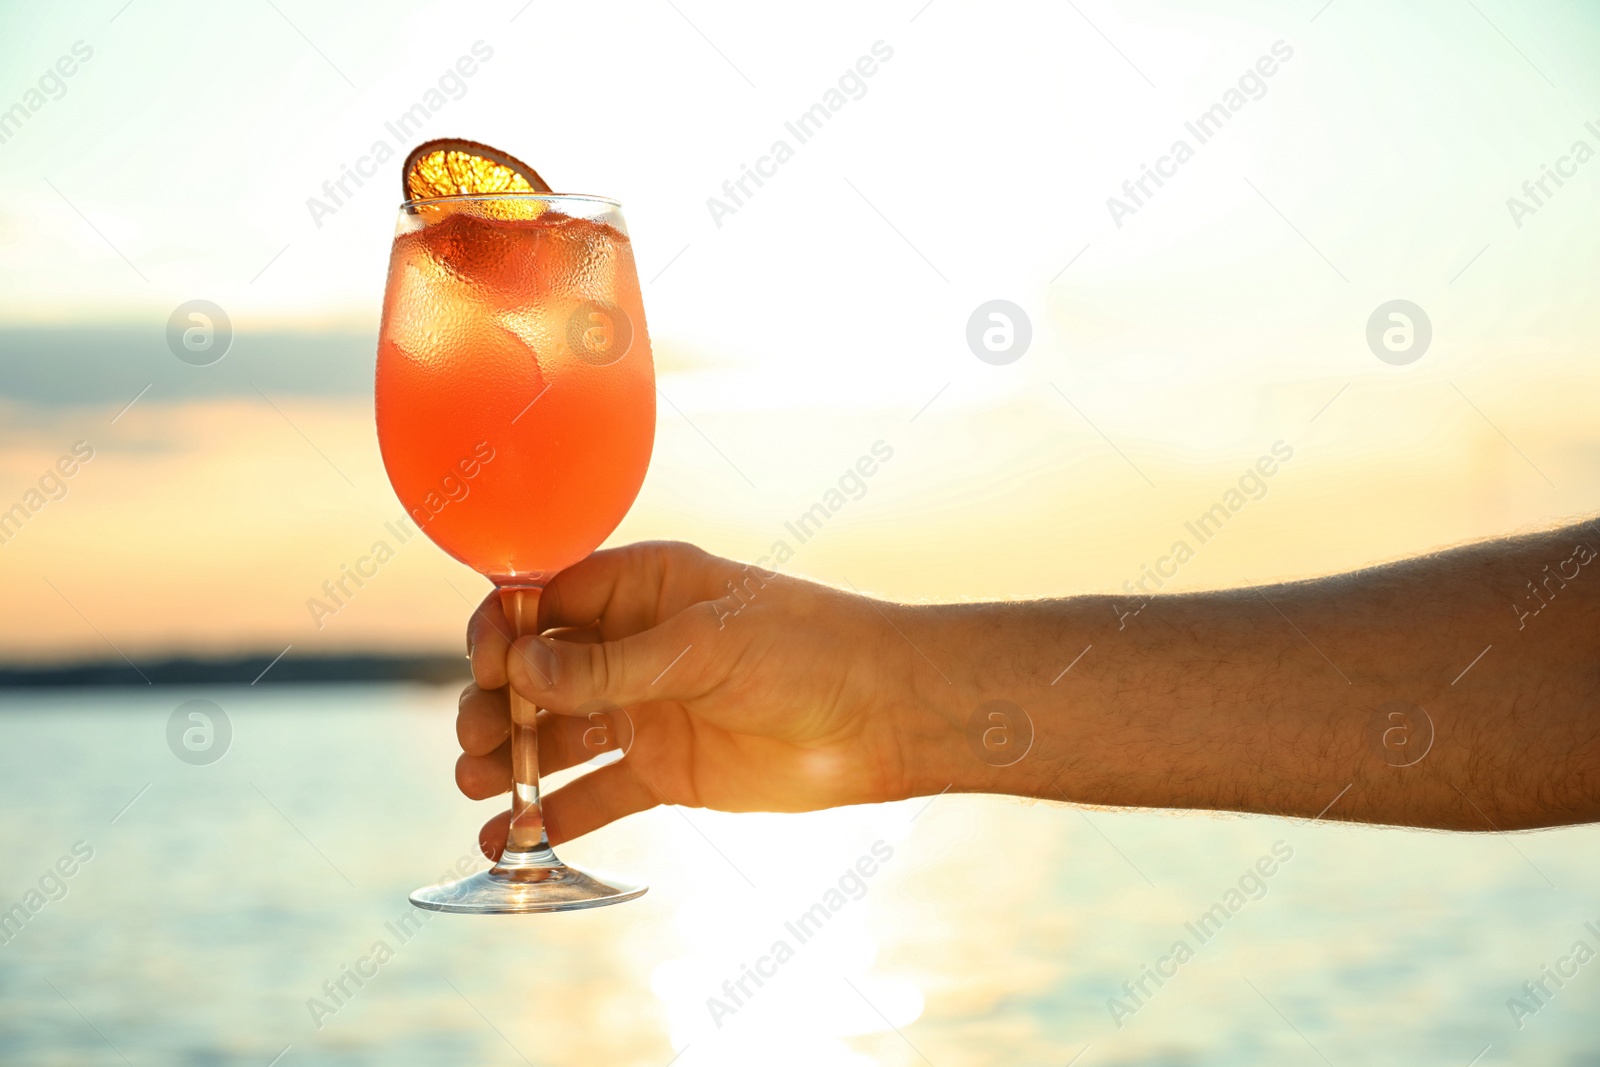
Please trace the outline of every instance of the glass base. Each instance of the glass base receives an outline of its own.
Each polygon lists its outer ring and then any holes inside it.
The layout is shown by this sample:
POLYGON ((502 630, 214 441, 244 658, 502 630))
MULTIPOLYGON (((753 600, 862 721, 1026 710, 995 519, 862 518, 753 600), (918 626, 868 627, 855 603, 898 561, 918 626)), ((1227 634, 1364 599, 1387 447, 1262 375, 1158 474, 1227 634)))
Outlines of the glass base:
POLYGON ((562 863, 548 848, 536 853, 508 854, 494 867, 457 880, 417 889, 409 897, 411 903, 420 908, 441 912, 475 914, 517 914, 566 911, 610 905, 634 899, 646 893, 648 886, 596 873, 586 872, 562 863))

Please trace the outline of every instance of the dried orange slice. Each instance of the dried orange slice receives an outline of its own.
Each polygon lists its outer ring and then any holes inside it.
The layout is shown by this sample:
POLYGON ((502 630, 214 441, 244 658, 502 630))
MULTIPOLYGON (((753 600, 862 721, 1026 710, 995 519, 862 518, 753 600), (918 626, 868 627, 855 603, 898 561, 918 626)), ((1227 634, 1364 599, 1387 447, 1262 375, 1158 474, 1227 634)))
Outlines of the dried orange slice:
POLYGON ((445 196, 523 192, 548 193, 552 189, 533 169, 510 155, 486 145, 461 139, 437 139, 418 145, 406 158, 403 170, 404 195, 407 200, 418 200, 445 196))

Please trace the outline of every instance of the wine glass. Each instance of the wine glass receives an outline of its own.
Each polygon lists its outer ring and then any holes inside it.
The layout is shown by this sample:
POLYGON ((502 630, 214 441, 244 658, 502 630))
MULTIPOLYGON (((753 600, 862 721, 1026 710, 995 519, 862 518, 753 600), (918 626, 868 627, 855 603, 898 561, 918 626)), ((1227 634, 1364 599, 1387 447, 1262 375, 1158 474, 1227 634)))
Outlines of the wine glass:
MULTIPOLYGON (((401 206, 386 288, 376 373, 376 414, 380 447, 389 479, 412 520, 441 548, 494 582, 515 636, 536 634, 540 592, 556 573, 587 556, 612 532, 635 498, 651 456, 655 423, 654 372, 632 249, 618 203, 598 196, 540 193, 501 193, 409 200, 401 206)), ((535 707, 512 690, 513 805, 505 852, 493 867, 463 879, 418 889, 409 898, 418 907, 447 912, 514 913, 569 910, 621 902, 644 894, 644 885, 578 870, 559 861, 549 846, 540 805, 535 707)))

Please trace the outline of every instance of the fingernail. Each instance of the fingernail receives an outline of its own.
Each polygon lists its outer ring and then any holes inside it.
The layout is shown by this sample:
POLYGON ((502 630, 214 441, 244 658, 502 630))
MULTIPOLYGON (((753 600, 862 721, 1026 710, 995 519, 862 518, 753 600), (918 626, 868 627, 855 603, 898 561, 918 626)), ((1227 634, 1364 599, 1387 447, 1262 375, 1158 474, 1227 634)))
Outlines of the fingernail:
POLYGON ((546 689, 554 688, 557 679, 558 659, 553 650, 540 639, 535 638, 527 642, 525 649, 525 658, 531 669, 533 685, 546 689))

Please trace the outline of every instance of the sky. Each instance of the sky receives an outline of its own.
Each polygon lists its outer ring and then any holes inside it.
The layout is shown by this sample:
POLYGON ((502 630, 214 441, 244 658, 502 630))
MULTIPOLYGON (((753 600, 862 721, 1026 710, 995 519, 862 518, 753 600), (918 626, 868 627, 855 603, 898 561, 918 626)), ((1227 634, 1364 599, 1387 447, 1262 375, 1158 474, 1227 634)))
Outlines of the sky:
POLYGON ((1576 0, 1529 5, 1493 0, 1027 4, 942 0, 768 8, 685 0, 559 6, 538 0, 474 6, 110 1, 0 11, 0 512, 46 483, 52 496, 0 550, 0 651, 7 660, 241 650, 449 649, 486 583, 416 538, 336 616, 317 620, 306 604, 401 513, 379 462, 370 403, 376 326, 405 150, 433 136, 481 139, 526 160, 559 190, 617 197, 636 248, 661 392, 657 447, 643 492, 612 542, 671 537, 754 560, 879 441, 894 455, 785 569, 906 601, 1121 591, 1277 446, 1293 453, 1168 586, 1201 588, 1321 574, 1594 513, 1599 456, 1593 426, 1600 204, 1600 151, 1600 15, 1576 0), (221 306, 235 335, 226 357, 202 368, 178 360, 165 341, 169 315, 193 299, 221 306), (1032 338, 1013 362, 989 363, 969 343, 969 319, 994 299, 1021 308, 1032 338), (1407 363, 1385 362, 1367 339, 1373 313, 1399 299, 1423 310, 1432 341, 1407 363), (832 117, 803 142, 786 126, 820 102, 832 117), (1203 139, 1189 128, 1218 104, 1228 118, 1203 139), (418 130, 391 128, 419 102, 430 114, 418 130), (757 165, 771 172, 761 185, 725 190, 757 165))

